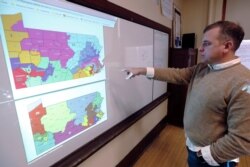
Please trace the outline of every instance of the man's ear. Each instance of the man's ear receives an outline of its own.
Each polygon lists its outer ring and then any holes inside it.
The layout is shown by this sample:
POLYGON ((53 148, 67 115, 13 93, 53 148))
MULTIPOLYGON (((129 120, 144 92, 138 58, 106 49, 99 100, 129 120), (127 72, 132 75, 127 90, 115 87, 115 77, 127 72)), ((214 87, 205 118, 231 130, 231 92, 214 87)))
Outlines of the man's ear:
POLYGON ((223 53, 226 53, 232 50, 234 50, 234 45, 232 41, 227 41, 226 43, 225 41, 223 53))

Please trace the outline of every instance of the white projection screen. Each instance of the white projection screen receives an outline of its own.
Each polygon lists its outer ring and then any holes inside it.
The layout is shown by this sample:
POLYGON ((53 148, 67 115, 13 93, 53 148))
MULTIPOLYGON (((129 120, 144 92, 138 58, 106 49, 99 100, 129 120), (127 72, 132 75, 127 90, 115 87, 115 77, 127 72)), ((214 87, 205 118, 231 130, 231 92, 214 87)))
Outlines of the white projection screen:
POLYGON ((23 167, 50 166, 84 145, 140 109, 167 91, 167 84, 163 82, 155 82, 144 77, 140 76, 130 80, 125 79, 126 75, 121 69, 132 67, 148 67, 153 66, 168 67, 168 55, 169 35, 141 25, 81 6, 62 0, 42 0, 38 1, 30 0, 0 0, 0 65, 1 69, 0 78, 0 128, 1 132, 0 145, 0 167, 23 167))

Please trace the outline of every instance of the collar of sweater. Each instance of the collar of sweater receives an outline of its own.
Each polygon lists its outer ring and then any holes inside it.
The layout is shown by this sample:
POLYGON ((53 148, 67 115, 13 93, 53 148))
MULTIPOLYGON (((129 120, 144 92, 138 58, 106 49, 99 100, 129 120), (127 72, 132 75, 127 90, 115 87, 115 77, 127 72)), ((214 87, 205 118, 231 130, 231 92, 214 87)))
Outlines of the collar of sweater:
POLYGON ((240 59, 241 58, 237 58, 232 60, 231 60, 227 62, 219 64, 208 64, 208 67, 213 70, 219 70, 227 68, 232 66, 236 64, 239 64, 241 62, 240 59))

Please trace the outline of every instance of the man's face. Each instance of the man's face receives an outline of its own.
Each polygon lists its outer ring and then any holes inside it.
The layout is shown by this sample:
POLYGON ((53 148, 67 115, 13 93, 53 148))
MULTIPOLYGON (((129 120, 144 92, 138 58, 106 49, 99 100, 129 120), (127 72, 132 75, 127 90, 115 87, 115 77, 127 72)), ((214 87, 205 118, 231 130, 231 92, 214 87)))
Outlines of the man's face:
POLYGON ((202 44, 199 50, 201 54, 202 58, 202 60, 204 63, 208 63, 211 64, 220 62, 223 56, 223 52, 224 48, 225 47, 223 43, 220 39, 219 37, 220 33, 220 29, 221 28, 217 27, 212 29, 204 33, 203 37, 202 44))

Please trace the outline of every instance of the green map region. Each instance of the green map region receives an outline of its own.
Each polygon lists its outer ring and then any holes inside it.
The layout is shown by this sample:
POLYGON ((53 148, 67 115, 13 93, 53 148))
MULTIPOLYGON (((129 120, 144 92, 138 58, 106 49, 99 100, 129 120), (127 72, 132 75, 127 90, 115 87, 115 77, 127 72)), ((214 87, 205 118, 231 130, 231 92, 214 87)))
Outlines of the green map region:
MULTIPOLYGON (((36 104, 35 107, 29 113, 34 142, 37 155, 42 153, 62 142, 70 138, 96 124, 104 117, 104 113, 101 109, 101 105, 103 101, 103 98, 99 92, 95 92, 90 94, 79 97, 52 105, 45 107, 44 108, 42 103, 36 104)), ((31 104, 32 106, 36 103, 31 104)))
POLYGON ((26 88, 46 84, 69 80, 94 76, 95 74, 100 72, 103 67, 102 59, 100 61, 100 52, 102 47, 97 36, 93 35, 71 33, 28 28, 24 27, 22 15, 21 13, 10 15, 1 15, 9 56, 10 62, 16 89, 26 88))

